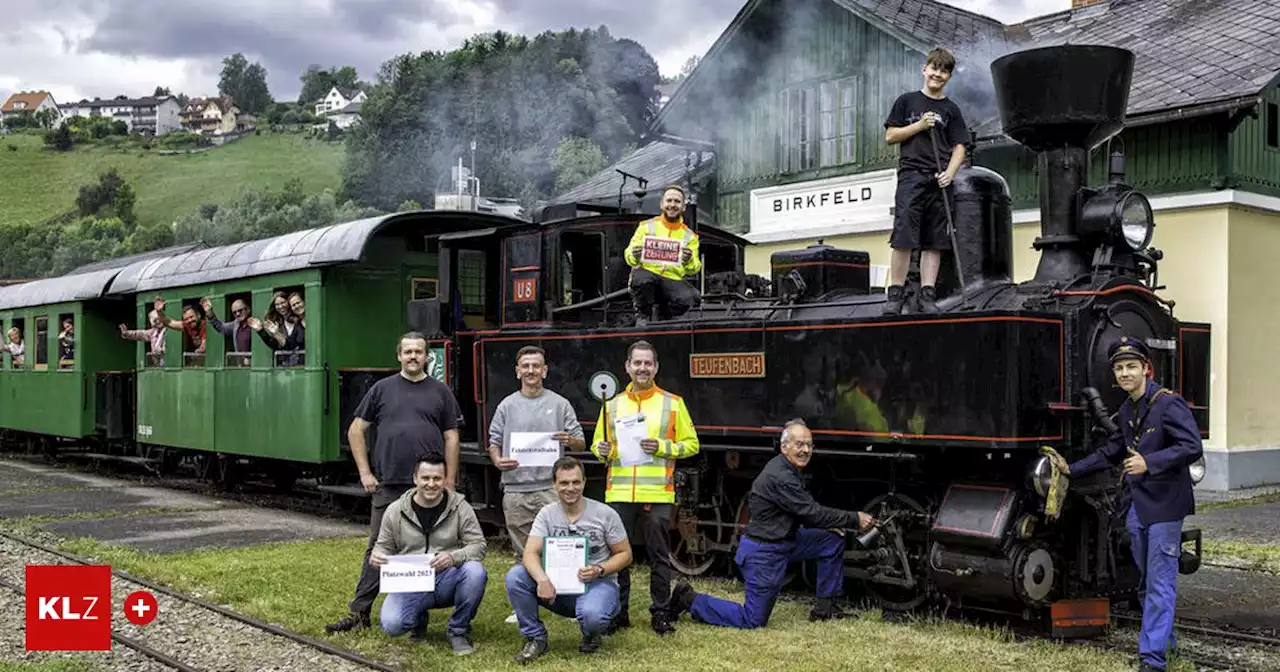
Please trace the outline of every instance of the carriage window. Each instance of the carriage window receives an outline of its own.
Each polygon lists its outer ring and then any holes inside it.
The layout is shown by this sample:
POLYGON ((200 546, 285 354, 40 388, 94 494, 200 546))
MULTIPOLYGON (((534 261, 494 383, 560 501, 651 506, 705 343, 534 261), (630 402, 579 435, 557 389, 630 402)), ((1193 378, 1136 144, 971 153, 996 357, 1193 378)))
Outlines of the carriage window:
POLYGON ((412 300, 425 300, 436 299, 438 296, 438 280, 427 278, 412 278, 412 300))
POLYGON ((224 341, 224 365, 229 368, 245 368, 251 365, 253 331, 246 322, 252 317, 252 308, 251 293, 229 294, 225 299, 224 311, 217 314, 222 324, 222 330, 224 341))
POLYGON ((25 359, 26 341, 25 320, 21 318, 14 318, 9 328, 5 333, 5 344, 10 355, 10 367, 14 369, 23 368, 25 359))
POLYGON ((262 320, 262 338, 273 351, 273 365, 277 367, 297 367, 305 365, 305 342, 306 310, 305 291, 301 286, 278 288, 273 294, 270 304, 262 320))
POLYGON ((58 343, 58 370, 69 370, 74 369, 75 361, 75 339, 74 314, 64 314, 59 315, 59 332, 57 337, 58 343))
POLYGON ((48 362, 48 316, 39 316, 35 318, 35 364, 33 368, 37 370, 47 370, 48 362))
POLYGON ((602 296, 604 292, 604 278, 603 259, 604 235, 598 232, 567 232, 561 235, 561 305, 571 305, 602 296))
POLYGON ((197 299, 183 300, 183 308, 181 313, 183 349, 183 368, 203 368, 205 364, 208 325, 202 307, 197 299))

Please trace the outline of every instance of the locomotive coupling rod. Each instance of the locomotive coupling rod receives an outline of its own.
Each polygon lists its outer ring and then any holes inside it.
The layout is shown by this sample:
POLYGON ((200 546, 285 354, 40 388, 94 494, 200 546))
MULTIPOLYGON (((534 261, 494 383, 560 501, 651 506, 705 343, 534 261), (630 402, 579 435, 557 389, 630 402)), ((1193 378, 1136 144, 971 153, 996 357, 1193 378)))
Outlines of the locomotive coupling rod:
MULTIPOLYGON (((940 187, 941 195, 947 220, 949 236, 951 240, 953 253, 956 261, 956 273, 961 289, 962 305, 969 305, 961 255, 956 235, 954 222, 950 206, 946 188, 940 187)), ((935 160, 935 164, 938 174, 942 172, 940 157, 934 126, 928 129, 935 160)))

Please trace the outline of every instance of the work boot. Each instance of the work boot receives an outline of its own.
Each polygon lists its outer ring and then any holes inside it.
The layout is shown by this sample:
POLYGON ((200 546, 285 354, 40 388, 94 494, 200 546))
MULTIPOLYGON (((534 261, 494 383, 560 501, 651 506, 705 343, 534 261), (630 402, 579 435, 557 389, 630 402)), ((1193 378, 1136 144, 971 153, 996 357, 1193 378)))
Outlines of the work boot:
POLYGON ((426 640, 427 636, 427 623, 424 618, 424 621, 416 626, 412 631, 409 638, 413 642, 422 642, 426 640))
POLYGON ((594 653, 599 650, 601 643, 601 636, 598 634, 594 635, 584 635, 581 642, 579 649, 580 652, 585 654, 594 653))
POLYGON ((904 297, 904 287, 901 285, 890 285, 886 291, 887 300, 884 307, 883 315, 896 315, 902 312, 904 297))
POLYGON ((852 618, 856 615, 842 610, 835 602, 833 598, 819 598, 809 615, 809 620, 814 621, 836 619, 852 618))
POLYGON ((366 612, 360 613, 351 613, 338 622, 326 626, 326 631, 330 633, 349 631, 356 628, 367 628, 371 627, 370 613, 366 612))
POLYGON ((672 620, 665 612, 665 609, 652 614, 651 619, 652 630, 659 635, 666 635, 676 631, 676 629, 672 620))
POLYGON ((686 581, 682 579, 677 582, 672 592, 671 598, 668 603, 668 616, 673 621, 678 620, 681 614, 689 610, 694 600, 695 592, 692 586, 686 581))
POLYGON ((937 313, 938 311, 936 304, 936 288, 933 286, 922 286, 918 296, 919 312, 924 313, 937 313))
POLYGON ((547 652, 548 648, 548 642, 544 639, 531 639, 526 639, 524 646, 514 658, 517 663, 523 664, 527 664, 547 652))

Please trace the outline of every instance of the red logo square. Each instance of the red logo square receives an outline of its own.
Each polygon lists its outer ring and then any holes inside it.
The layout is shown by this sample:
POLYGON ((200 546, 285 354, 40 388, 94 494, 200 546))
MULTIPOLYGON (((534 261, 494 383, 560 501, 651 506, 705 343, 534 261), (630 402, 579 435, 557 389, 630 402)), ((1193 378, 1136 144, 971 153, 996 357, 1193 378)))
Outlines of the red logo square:
POLYGON ((112 642, 111 571, 109 566, 56 565, 52 566, 27 565, 25 573, 25 626, 27 651, 110 651, 112 642))

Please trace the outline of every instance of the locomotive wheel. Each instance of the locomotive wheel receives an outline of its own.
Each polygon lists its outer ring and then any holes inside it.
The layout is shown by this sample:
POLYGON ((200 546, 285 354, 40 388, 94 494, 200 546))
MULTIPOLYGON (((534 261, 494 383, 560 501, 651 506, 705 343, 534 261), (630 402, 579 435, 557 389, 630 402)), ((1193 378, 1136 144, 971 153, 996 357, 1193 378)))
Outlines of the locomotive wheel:
MULTIPOLYGON (((887 611, 910 611, 924 602, 928 595, 927 584, 928 574, 918 562, 910 566, 916 585, 911 588, 865 581, 866 590, 874 597, 881 608, 887 611)), ((927 512, 916 500, 905 494, 896 492, 883 494, 871 500, 862 510, 870 512, 887 501, 891 512, 906 510, 924 516, 927 512)), ((906 545, 904 539, 904 546, 909 558, 912 548, 906 545)), ((893 543, 889 536, 884 536, 885 543, 893 543)))
POLYGON ((704 521, 700 516, 682 517, 677 509, 669 531, 670 544, 669 559, 675 569, 686 576, 700 576, 706 574, 720 557, 722 552, 714 548, 705 548, 704 542, 721 545, 732 542, 732 534, 722 525, 724 517, 721 510, 726 505, 720 504, 712 507, 712 519, 704 521))

